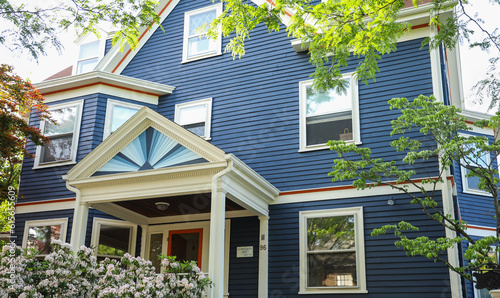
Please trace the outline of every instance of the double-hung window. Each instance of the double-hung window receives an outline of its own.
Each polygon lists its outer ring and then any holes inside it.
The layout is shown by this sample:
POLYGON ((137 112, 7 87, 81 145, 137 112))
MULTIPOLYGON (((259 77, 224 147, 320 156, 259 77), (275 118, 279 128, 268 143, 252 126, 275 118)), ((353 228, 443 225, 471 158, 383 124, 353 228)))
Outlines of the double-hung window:
POLYGON ((59 240, 66 241, 66 232, 67 228, 68 220, 67 218, 61 218, 57 219, 42 220, 28 221, 26 222, 22 247, 24 248, 31 249, 38 251, 39 255, 44 255, 48 254, 52 251, 50 246, 53 240, 59 240))
POLYGON ((219 30, 219 35, 216 40, 208 38, 207 34, 210 23, 222 13, 222 3, 191 11, 185 13, 184 31, 183 50, 183 57, 182 61, 186 62, 199 59, 221 54, 221 30, 219 30))
POLYGON ((63 104, 55 105, 49 107, 49 111, 56 124, 46 121, 41 121, 40 128, 43 134, 49 138, 49 143, 44 146, 37 147, 35 163, 35 167, 62 165, 76 162, 76 157, 80 126, 81 116, 83 104, 83 100, 79 100, 63 104))
POLYGON ((140 110, 143 106, 115 100, 109 99, 108 98, 104 129, 103 138, 104 139, 106 138, 140 110))
MULTIPOLYGON (((481 153, 478 157, 477 150, 473 144, 470 144, 471 154, 463 159, 462 158, 462 162, 468 165, 473 168, 487 168, 490 163, 490 153, 486 152, 481 153)), ((483 190, 479 189, 479 184, 480 180, 479 177, 468 176, 470 170, 463 167, 461 169, 462 174, 463 188, 464 192, 469 193, 483 195, 490 195, 489 193, 483 190)), ((467 137, 467 135, 461 135, 467 137)))
POLYGON ((100 45, 102 41, 98 40, 96 41, 88 42, 80 45, 78 58, 76 66, 75 74, 86 73, 94 70, 103 54, 104 47, 100 45))
POLYGON ((300 294, 312 293, 366 293, 366 283, 364 257, 363 216, 362 207, 349 208, 314 211, 302 211, 299 216, 300 258, 300 294))
POLYGON ((318 91, 312 89, 313 80, 303 81, 299 83, 300 119, 300 150, 303 151, 327 148, 326 143, 330 140, 342 140, 349 142, 360 143, 358 97, 358 88, 357 81, 351 74, 347 74, 343 76, 347 86, 345 91, 332 90, 318 91))
POLYGON ((175 105, 175 122, 183 127, 188 130, 201 137, 205 139, 210 139, 211 114, 212 104, 212 98, 204 99, 175 105))

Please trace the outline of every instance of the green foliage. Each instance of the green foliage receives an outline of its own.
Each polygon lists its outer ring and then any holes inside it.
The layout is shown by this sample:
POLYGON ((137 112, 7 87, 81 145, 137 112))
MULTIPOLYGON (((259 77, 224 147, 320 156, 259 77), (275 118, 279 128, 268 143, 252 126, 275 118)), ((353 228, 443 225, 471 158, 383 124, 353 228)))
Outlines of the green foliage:
MULTIPOLYGON (((405 1, 401 0, 378 0, 374 1, 354 0, 332 0, 316 2, 309 0, 273 0, 272 4, 266 3, 256 7, 251 1, 237 0, 221 0, 224 4, 224 13, 210 25, 209 35, 214 38, 218 36, 218 28, 222 28, 223 37, 232 37, 224 49, 240 59, 245 53, 245 41, 249 39, 252 31, 260 24, 266 26, 270 33, 282 30, 282 20, 287 20, 286 30, 288 35, 301 40, 302 44, 309 49, 310 61, 316 68, 311 77, 314 77, 314 89, 324 90, 333 89, 345 89, 341 75, 341 69, 348 65, 351 57, 362 58, 355 70, 356 77, 365 83, 375 79, 379 71, 378 62, 383 55, 395 51, 398 38, 411 32, 411 24, 398 19, 402 9, 426 5, 430 14, 429 25, 439 29, 435 35, 425 40, 423 45, 428 44, 432 50, 444 44, 449 50, 455 47, 459 38, 468 41, 472 47, 479 47, 484 50, 496 50, 500 55, 500 32, 496 29, 492 31, 486 30, 483 22, 479 16, 469 13, 466 4, 481 1, 453 0, 431 0, 430 5, 420 0, 405 1), (455 11, 446 18, 444 12, 455 11)), ((491 101, 490 108, 494 107, 500 98, 500 74, 497 70, 498 58, 491 59, 487 78, 478 82, 475 88, 478 103, 486 99, 491 101)), ((490 4, 499 5, 500 1, 494 0, 490 4)))
POLYGON ((113 43, 119 43, 122 48, 126 42, 134 48, 137 44, 141 29, 146 28, 155 22, 159 22, 159 17, 155 11, 158 2, 153 0, 141 0, 137 1, 123 0, 84 0, 58 1, 54 4, 39 1, 20 1, 0 0, 0 17, 3 22, 0 31, 0 44, 18 53, 26 51, 35 59, 44 54, 47 47, 52 46, 61 51, 62 46, 57 36, 60 31, 74 28, 79 36, 91 33, 99 37, 99 28, 112 26, 115 31, 113 38, 113 43))
MULTIPOLYGON (((330 174, 334 181, 352 180, 356 189, 363 189, 381 185, 386 185, 403 192, 411 198, 411 203, 419 205, 428 217, 455 233, 456 237, 441 237, 433 239, 419 233, 418 228, 404 221, 396 225, 392 224, 373 230, 372 236, 382 235, 392 230, 398 239, 394 245, 405 250, 409 256, 420 255, 443 263, 451 269, 471 281, 470 271, 481 267, 490 262, 499 262, 492 255, 492 246, 497 246, 500 237, 486 237, 476 241, 467 234, 466 223, 455 218, 441 209, 436 199, 440 187, 447 187, 443 183, 451 166, 457 164, 468 171, 466 177, 479 177, 479 189, 492 195, 497 223, 500 228, 500 214, 498 200, 498 186, 500 182, 497 167, 492 163, 500 153, 500 141, 489 142, 486 136, 466 136, 459 133, 471 130, 460 110, 453 106, 446 106, 431 96, 422 95, 412 101, 402 98, 396 98, 389 101, 390 109, 399 109, 402 114, 391 122, 392 128, 391 136, 397 138, 390 143, 395 152, 402 152, 406 155, 400 160, 385 161, 382 159, 373 157, 369 148, 359 147, 353 144, 346 144, 342 141, 332 141, 328 143, 340 158, 335 160, 333 170, 330 174), (468 242, 468 247, 464 256, 470 262, 466 268, 450 264, 446 255, 448 249, 462 242, 468 242), (441 166, 439 175, 430 177, 416 176, 416 171, 411 169, 413 164, 432 159, 439 160, 441 166), (489 159, 484 156, 490 155, 489 159)), ((482 120, 473 124, 478 127, 488 127, 498 132, 500 121, 500 112, 489 120, 482 120)))

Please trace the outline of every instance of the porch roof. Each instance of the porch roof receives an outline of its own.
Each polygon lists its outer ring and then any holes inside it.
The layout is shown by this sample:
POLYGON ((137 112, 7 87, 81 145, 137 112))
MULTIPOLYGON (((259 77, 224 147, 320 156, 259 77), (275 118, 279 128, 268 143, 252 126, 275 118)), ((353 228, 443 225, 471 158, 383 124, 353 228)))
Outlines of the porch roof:
MULTIPOLYGON (((223 191, 233 202, 256 215, 268 215, 268 206, 278 195, 280 191, 235 156, 227 153, 150 109, 144 107, 75 166, 63 177, 67 182, 67 187, 76 193, 79 203, 93 205, 97 204, 109 210, 111 203, 178 196, 192 194, 211 193, 214 189, 223 191), (199 157, 194 164, 183 164, 151 169, 120 172, 104 175, 94 175, 118 155, 127 150, 142 135, 150 128, 172 143, 185 152, 199 157)), ((114 209, 128 209, 112 203, 114 209)), ((144 216, 143 221, 149 222, 149 217, 135 213, 140 217, 144 216)))

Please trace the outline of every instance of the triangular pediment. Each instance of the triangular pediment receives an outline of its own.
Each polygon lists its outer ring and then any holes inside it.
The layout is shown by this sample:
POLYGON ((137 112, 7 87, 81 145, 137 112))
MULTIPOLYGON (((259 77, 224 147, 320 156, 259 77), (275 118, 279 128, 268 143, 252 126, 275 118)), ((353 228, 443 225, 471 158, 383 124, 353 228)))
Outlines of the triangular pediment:
POLYGON ((172 168, 198 164, 202 165, 225 161, 225 152, 175 123, 148 108, 144 107, 89 154, 68 172, 67 179, 72 180, 117 174, 134 173, 172 168))
POLYGON ((208 162, 206 159, 170 138, 164 134, 153 128, 149 127, 122 150, 93 174, 95 176, 118 173, 133 172, 171 167, 176 166, 185 165, 208 162))

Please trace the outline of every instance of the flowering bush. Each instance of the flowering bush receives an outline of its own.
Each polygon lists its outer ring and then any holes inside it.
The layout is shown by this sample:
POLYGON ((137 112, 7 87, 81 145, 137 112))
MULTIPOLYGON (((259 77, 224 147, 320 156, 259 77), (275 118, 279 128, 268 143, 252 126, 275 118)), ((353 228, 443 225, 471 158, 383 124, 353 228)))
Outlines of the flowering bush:
POLYGON ((174 257, 162 257, 162 266, 166 268, 163 273, 157 274, 151 262, 144 259, 126 254, 119 260, 107 259, 98 263, 92 249, 82 246, 75 254, 69 244, 54 240, 51 245, 54 251, 41 260, 35 258, 36 252, 11 245, 4 246, 0 258, 0 297, 80 297, 84 296, 103 297, 204 297, 204 289, 211 286, 211 282, 197 266, 195 262, 177 262, 174 257))

